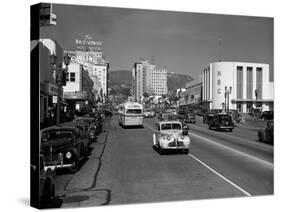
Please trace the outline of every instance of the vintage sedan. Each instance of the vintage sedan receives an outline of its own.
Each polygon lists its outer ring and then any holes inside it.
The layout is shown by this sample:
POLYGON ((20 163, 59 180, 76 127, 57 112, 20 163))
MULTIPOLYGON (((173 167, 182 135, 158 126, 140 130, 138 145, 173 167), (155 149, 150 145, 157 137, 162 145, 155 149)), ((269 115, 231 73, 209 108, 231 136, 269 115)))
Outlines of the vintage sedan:
POLYGON ((78 128, 81 132, 81 137, 86 138, 89 140, 89 146, 92 142, 96 141, 97 137, 96 135, 95 128, 94 128, 90 125, 86 124, 88 123, 80 122, 66 122, 60 125, 63 126, 74 126, 78 128))
POLYGON ((184 134, 183 131, 182 123, 179 121, 161 121, 156 124, 156 131, 153 135, 153 147, 157 149, 158 150, 160 154, 162 154, 167 150, 180 150, 187 154, 189 153, 190 145, 190 138, 189 136, 184 134))
POLYGON ((232 118, 232 116, 228 114, 222 113, 212 116, 214 117, 209 121, 208 125, 210 130, 212 129, 221 130, 228 129, 231 133, 234 128, 234 124, 232 118))
POLYGON ((88 156, 89 151, 88 147, 89 142, 87 138, 83 138, 81 135, 81 131, 77 128, 73 126, 62 126, 58 127, 54 126, 45 129, 42 133, 41 142, 41 151, 44 156, 45 160, 45 169, 50 169, 52 170, 65 168, 69 169, 73 173, 79 169, 80 161, 88 156))
POLYGON ((258 132, 258 138, 260 142, 264 142, 268 143, 273 144, 274 140, 274 124, 273 120, 270 120, 266 122, 266 127, 265 125, 264 129, 259 129, 258 132))

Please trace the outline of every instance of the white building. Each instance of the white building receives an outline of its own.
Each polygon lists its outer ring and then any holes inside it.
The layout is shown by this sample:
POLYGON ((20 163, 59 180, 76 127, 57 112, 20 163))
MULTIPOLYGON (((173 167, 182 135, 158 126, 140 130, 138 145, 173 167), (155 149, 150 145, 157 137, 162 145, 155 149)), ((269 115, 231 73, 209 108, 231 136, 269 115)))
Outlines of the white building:
POLYGON ((210 64, 207 68, 203 70, 202 79, 202 99, 203 103, 207 109, 222 109, 225 107, 230 109, 236 109, 240 112, 248 113, 253 108, 259 107, 263 110, 272 110, 273 108, 274 97, 273 82, 269 82, 269 64, 238 62, 223 62, 215 62, 210 64))
POLYGON ((134 67, 132 72, 133 80, 133 95, 136 101, 141 101, 144 93, 146 93, 149 95, 160 95, 167 94, 167 70, 156 67, 156 65, 151 64, 147 61, 142 61, 134 64, 134 67))
POLYGON ((96 64, 92 66, 93 76, 94 74, 97 78, 101 87, 103 96, 103 100, 107 95, 108 83, 108 64, 96 64))

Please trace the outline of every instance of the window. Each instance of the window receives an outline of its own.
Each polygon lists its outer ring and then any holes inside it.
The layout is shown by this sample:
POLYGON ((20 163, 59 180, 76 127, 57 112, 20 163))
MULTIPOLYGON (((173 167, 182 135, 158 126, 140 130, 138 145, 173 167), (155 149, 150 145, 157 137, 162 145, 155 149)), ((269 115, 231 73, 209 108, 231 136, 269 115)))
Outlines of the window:
POLYGON ((263 81, 262 76, 262 68, 258 67, 256 70, 256 85, 257 95, 257 99, 262 99, 262 79, 263 81))
POLYGON ((239 66, 237 68, 237 99, 242 99, 243 97, 243 67, 239 66))
POLYGON ((75 73, 70 73, 70 80, 71 82, 75 82, 75 73))
POLYGON ((247 67, 247 99, 252 99, 253 97, 253 70, 252 72, 253 68, 251 67, 247 67))

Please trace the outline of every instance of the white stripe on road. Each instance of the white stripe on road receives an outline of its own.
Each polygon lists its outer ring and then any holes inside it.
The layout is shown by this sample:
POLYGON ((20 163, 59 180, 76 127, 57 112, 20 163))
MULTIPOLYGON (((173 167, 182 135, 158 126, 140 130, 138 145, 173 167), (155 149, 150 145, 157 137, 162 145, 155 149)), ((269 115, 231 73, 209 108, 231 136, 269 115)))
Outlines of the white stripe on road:
POLYGON ((273 163, 271 163, 269 162, 256 157, 240 151, 229 147, 222 144, 218 143, 214 141, 203 137, 195 134, 193 133, 188 133, 193 136, 202 139, 200 140, 204 140, 208 142, 209 143, 216 145, 233 152, 235 153, 251 159, 258 162, 270 167, 270 168, 274 168, 273 163))
MULTIPOLYGON (((271 168, 275 167, 274 166, 273 163, 271 163, 269 162, 256 157, 240 151, 229 147, 222 144, 218 143, 214 141, 201 136, 197 135, 193 133, 189 132, 189 135, 191 135, 198 138, 214 145, 220 146, 222 148, 226 149, 235 153, 243 156, 258 162, 263 164, 271 168)), ((153 131, 156 132, 156 130, 152 128, 152 127, 145 123, 144 124, 144 125, 153 131)))
MULTIPOLYGON (((248 192, 246 191, 242 188, 222 175, 222 174, 219 173, 209 166, 197 158, 193 155, 191 154, 186 155, 189 156, 195 160, 208 169, 218 176, 220 177, 227 182, 239 190, 247 196, 253 196, 248 192)), ((157 131, 155 130, 147 124, 145 122, 144 125, 153 131, 157 131)))
POLYGON ((190 154, 187 156, 189 156, 204 166, 215 174, 217 175, 224 180, 239 190, 247 196, 252 196, 252 195, 236 184, 225 177, 221 174, 216 171, 206 164, 194 156, 195 155, 190 154))
MULTIPOLYGON (((224 136, 235 139, 241 141, 251 144, 265 148, 272 150, 274 148, 270 146, 262 143, 254 142, 251 140, 246 139, 242 138, 241 138, 227 134, 223 134, 223 136, 224 136)), ((190 127, 191 130, 194 126, 194 128, 197 128, 205 130, 207 129, 200 126, 197 126, 193 125, 191 126, 190 127)), ((214 135, 220 135, 214 131, 208 131, 214 135)))

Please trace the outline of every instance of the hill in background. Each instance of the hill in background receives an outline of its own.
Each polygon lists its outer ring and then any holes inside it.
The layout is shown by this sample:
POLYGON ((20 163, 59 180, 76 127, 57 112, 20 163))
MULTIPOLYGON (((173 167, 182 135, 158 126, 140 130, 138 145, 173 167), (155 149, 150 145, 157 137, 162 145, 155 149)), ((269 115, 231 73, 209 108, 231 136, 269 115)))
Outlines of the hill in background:
MULTIPOLYGON (((131 88, 132 86, 132 71, 128 70, 118 70, 114 71, 110 71, 109 74, 109 80, 108 85, 110 89, 116 90, 117 93, 122 92, 121 90, 131 88)), ((187 83, 193 80, 194 79, 190 76, 186 74, 168 73, 167 76, 168 91, 174 91, 179 88, 184 88, 186 83, 187 83)))

